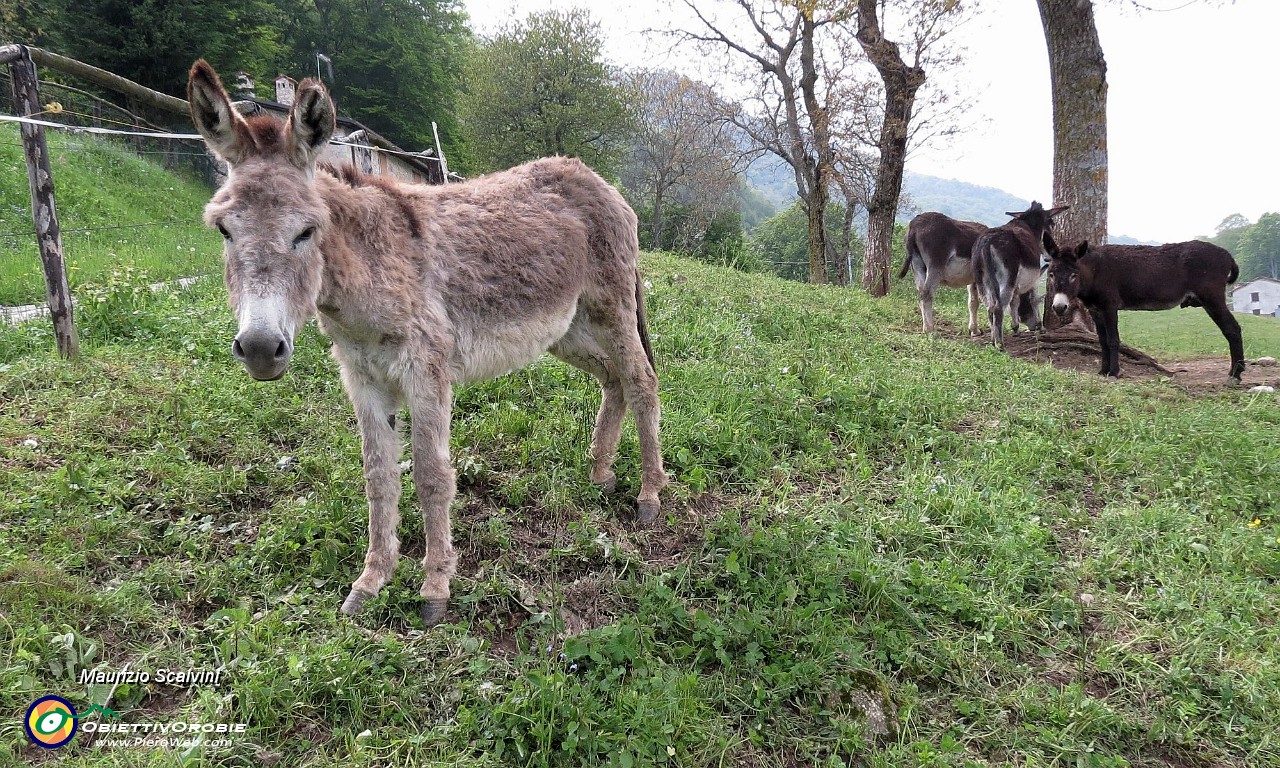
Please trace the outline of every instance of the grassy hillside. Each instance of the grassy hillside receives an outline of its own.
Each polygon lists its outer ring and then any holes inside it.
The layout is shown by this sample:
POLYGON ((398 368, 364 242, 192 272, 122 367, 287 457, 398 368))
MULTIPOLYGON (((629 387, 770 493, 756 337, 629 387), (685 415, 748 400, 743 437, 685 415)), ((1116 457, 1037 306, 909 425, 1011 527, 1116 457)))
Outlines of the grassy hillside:
POLYGON ((80 733, 58 760, 66 766, 258 765, 679 766, 1255 766, 1280 764, 1280 634, 1275 611, 1280 573, 1280 400, 1237 391, 1194 401, 1166 384, 1111 383, 1011 360, 988 348, 922 337, 908 291, 880 301, 655 255, 645 257, 651 323, 662 382, 664 455, 675 478, 658 525, 637 527, 629 499, 638 485, 637 448, 629 425, 619 457, 620 495, 607 497, 588 484, 585 453, 598 396, 589 377, 553 361, 457 392, 452 449, 460 480, 453 530, 462 559, 447 623, 423 633, 417 625, 417 563, 424 543, 409 481, 402 501, 404 556, 395 580, 354 622, 335 612, 363 558, 365 518, 358 438, 322 336, 304 329, 292 371, 278 384, 252 383, 227 357, 231 323, 217 282, 167 296, 114 288, 86 309, 86 359, 72 366, 56 361, 40 326, 0 334, 0 710, 0 764, 42 760, 20 730, 19 715, 41 693, 60 693, 81 708, 105 702, 127 721, 247 723, 230 745, 136 750, 104 747, 80 733), (223 671, 220 684, 87 686, 75 682, 79 670, 125 666, 223 671))
MULTIPOLYGON (((160 164, 140 157, 131 150, 100 138, 48 130, 47 135, 69 283, 76 294, 87 284, 102 285, 110 280, 114 270, 142 270, 157 280, 219 271, 220 238, 200 223, 201 212, 211 193, 203 184, 166 172, 160 164)), ((0 132, 0 214, 0 306, 42 302, 45 294, 43 272, 33 233, 29 191, 20 139, 16 126, 3 123, 0 132)))

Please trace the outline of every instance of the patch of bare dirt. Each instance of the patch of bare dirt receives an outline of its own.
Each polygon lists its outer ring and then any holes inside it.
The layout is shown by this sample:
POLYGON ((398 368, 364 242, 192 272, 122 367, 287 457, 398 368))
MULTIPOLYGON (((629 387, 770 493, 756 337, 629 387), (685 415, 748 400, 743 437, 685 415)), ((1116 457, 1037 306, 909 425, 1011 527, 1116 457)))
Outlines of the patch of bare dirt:
MULTIPOLYGON (((536 505, 513 510, 475 487, 459 492, 460 505, 454 516, 454 539, 459 558, 457 576, 489 584, 490 594, 470 606, 472 630, 489 641, 492 652, 505 657, 516 654, 525 638, 527 623, 536 616, 556 615, 566 636, 611 624, 631 609, 618 587, 629 568, 657 572, 671 569, 702 548, 709 523, 720 516, 723 502, 713 493, 688 500, 669 500, 658 520, 651 524, 639 524, 629 500, 609 494, 599 510, 587 513, 589 521, 574 514, 555 514, 536 505), (503 586, 492 590, 494 579, 503 586)), ((424 550, 421 536, 408 536, 402 544, 403 556, 420 559, 424 550)))
MULTIPOLYGON (((1209 395, 1233 390, 1238 391, 1261 385, 1272 386, 1280 393, 1280 366, 1258 366, 1248 361, 1240 386, 1232 385, 1226 377, 1231 363, 1227 357, 1182 361, 1156 361, 1168 374, 1134 358, 1121 354, 1121 380, 1144 381, 1167 379, 1191 395, 1209 395)), ((1100 366, 1100 349, 1086 345, 1052 345, 1039 343, 1033 333, 1024 331, 1017 335, 1006 334, 1005 341, 1006 351, 1013 357, 1050 364, 1056 368, 1095 374, 1100 366)), ((972 339, 972 343, 990 344, 988 335, 972 339)), ((966 334, 956 333, 955 338, 970 339, 966 334)), ((943 332, 955 332, 946 328, 943 332)))

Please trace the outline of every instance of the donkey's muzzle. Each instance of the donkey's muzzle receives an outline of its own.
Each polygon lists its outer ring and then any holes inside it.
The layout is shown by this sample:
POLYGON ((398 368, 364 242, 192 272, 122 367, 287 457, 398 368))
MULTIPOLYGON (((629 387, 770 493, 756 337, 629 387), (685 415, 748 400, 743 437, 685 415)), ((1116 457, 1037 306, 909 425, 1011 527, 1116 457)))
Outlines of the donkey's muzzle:
POLYGON ((273 333, 251 332, 238 335, 233 341, 232 352, 253 378, 262 381, 271 381, 279 379, 284 375, 292 355, 293 347, 292 340, 283 334, 273 333))

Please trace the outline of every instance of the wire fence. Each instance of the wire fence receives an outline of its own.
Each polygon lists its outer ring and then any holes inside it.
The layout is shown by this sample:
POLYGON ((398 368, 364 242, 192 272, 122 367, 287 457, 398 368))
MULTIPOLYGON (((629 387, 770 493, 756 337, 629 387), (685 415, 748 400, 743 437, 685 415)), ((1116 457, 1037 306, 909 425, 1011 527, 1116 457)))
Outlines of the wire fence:
MULTIPOLYGON (((103 279, 118 267, 138 267, 147 278, 168 279, 217 271, 220 240, 201 225, 200 213, 212 190, 221 182, 223 170, 184 116, 137 106, 115 92, 89 85, 81 87, 60 81, 62 73, 41 70, 41 110, 29 116, 0 115, 0 161, 13 172, 0 175, 0 307, 38 303, 44 297, 43 272, 34 230, 18 123, 41 124, 49 144, 58 216, 69 280, 73 293, 78 285, 103 279)), ((362 157, 365 170, 386 169, 386 162, 372 162, 376 155, 401 159, 421 168, 424 163, 444 164, 437 158, 336 137, 330 144, 349 148, 352 162, 362 157)), ((11 90, 11 76, 0 68, 0 89, 11 90)))
MULTIPOLYGON (((103 282, 118 268, 133 267, 150 279, 164 280, 213 272, 218 268, 219 238, 205 229, 199 217, 219 168, 191 127, 164 123, 173 116, 147 115, 85 89, 45 80, 40 83, 41 110, 27 119, 0 114, 0 159, 6 172, 0 175, 0 308, 39 304, 44 300, 44 277, 31 209, 31 200, 18 122, 36 122, 45 128, 68 279, 73 292, 88 283, 103 282)), ((8 72, 0 74, 0 89, 12 89, 8 72)), ((33 316, 30 311, 6 315, 33 316)))

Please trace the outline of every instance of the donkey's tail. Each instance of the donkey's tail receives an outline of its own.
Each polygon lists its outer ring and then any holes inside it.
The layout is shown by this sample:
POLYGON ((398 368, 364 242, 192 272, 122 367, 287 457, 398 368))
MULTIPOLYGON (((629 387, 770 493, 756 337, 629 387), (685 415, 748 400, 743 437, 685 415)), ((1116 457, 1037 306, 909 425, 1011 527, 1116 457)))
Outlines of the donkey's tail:
POLYGON ((897 276, 899 280, 903 279, 909 271, 912 260, 919 257, 918 250, 915 245, 915 239, 913 230, 909 227, 905 239, 905 247, 906 255, 897 276))
POLYGON ((994 307, 998 303, 999 287, 998 279, 992 274, 993 270, 989 269, 991 265, 988 260, 994 260, 994 248, 987 238, 980 237, 972 250, 971 265, 975 283, 981 301, 989 307, 994 307))
POLYGON ((652 370, 656 373, 655 357, 647 329, 647 314, 643 290, 642 280, 637 270, 635 277, 635 292, 637 311, 637 328, 641 342, 652 370))
POLYGON ((1231 268, 1227 279, 1228 284, 1232 284, 1236 282, 1239 276, 1239 267, 1237 262, 1232 257, 1231 262, 1231 268))

